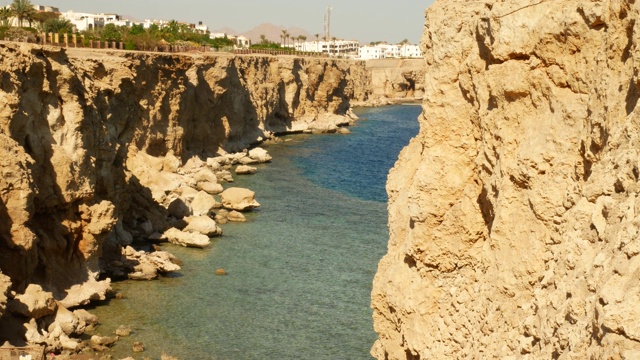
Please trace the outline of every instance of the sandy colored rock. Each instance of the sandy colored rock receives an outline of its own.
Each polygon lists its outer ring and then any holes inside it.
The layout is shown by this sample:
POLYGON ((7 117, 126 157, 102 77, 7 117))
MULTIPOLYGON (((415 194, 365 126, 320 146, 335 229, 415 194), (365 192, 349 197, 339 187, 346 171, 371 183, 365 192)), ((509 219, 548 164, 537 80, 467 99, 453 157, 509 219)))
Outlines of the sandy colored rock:
POLYGON ((220 194, 222 201, 222 205, 226 208, 232 210, 243 211, 252 209, 261 205, 255 200, 255 192, 248 189, 236 187, 232 187, 227 189, 220 194))
POLYGON ((77 309, 73 311, 73 315, 78 319, 78 323, 77 332, 79 333, 83 333, 87 330, 92 329, 97 325, 99 321, 98 317, 90 313, 84 309, 77 309))
POLYGON ((265 149, 258 147, 256 147, 248 151, 248 157, 258 162, 259 163, 264 163, 269 162, 273 159, 272 158, 265 149))
POLYGON ((112 337, 97 335, 93 335, 90 339, 91 344, 95 346, 104 347, 109 347, 113 345, 118 341, 118 337, 112 337))
POLYGON ((133 352, 143 352, 145 351, 145 347, 143 343, 141 342, 135 342, 132 344, 132 348, 133 352))
POLYGON ((208 236, 202 234, 190 232, 186 232, 179 230, 175 228, 167 229, 164 234, 168 239, 171 243, 187 247, 193 247, 202 248, 206 247, 210 245, 210 240, 208 236))
POLYGON ((14 299, 9 302, 8 308, 12 313, 21 315, 30 318, 37 319, 55 312, 57 305, 52 293, 44 291, 40 285, 34 284, 30 284, 23 294, 16 295, 14 299))
MULTIPOLYGON (((62 305, 58 304, 56 308, 55 314, 52 315, 52 322, 48 327, 48 331, 53 332, 56 326, 59 326, 64 333, 68 336, 73 335, 71 334, 82 333, 77 329, 79 329, 80 321, 76 315, 71 311, 67 309, 62 305)), ((84 331, 84 327, 80 329, 84 331)))
POLYGON ((420 133, 402 152, 388 179, 390 240, 387 253, 379 265, 372 292, 374 327, 379 336, 371 354, 380 359, 482 359, 486 358, 575 359, 635 358, 640 351, 640 333, 636 319, 640 314, 640 278, 636 275, 640 263, 638 195, 640 140, 639 93, 638 4, 633 2, 527 1, 453 2, 439 0, 429 8, 422 43, 425 53, 426 82, 420 133))
POLYGON ((184 219, 189 223, 182 231, 189 232, 193 232, 203 234, 211 237, 215 236, 219 236, 222 234, 222 230, 219 228, 214 220, 207 216, 200 216, 196 217, 195 216, 184 219))
POLYGON ((130 336, 131 332, 132 332, 131 328, 127 326, 121 325, 115 331, 115 335, 121 337, 126 337, 130 336))
POLYGON ((109 278, 101 281, 90 279, 83 283, 74 285, 68 289, 65 297, 59 301, 66 309, 88 304, 92 301, 106 300, 106 295, 111 289, 111 282, 109 278))
POLYGON ((230 211, 226 216, 228 221, 233 222, 246 222, 246 217, 241 213, 237 211, 233 210, 234 211, 230 211))
POLYGON ((200 216, 204 216, 208 215, 211 211, 217 207, 217 202, 215 198, 209 194, 201 190, 194 198, 190 205, 192 215, 197 217, 200 216))
POLYGON ((197 189, 213 195, 219 194, 224 190, 222 185, 217 183, 209 182, 199 182, 197 185, 197 189))
POLYGON ((257 172, 257 168, 246 165, 240 165, 236 167, 235 172, 236 174, 240 175, 244 175, 253 174, 257 172))

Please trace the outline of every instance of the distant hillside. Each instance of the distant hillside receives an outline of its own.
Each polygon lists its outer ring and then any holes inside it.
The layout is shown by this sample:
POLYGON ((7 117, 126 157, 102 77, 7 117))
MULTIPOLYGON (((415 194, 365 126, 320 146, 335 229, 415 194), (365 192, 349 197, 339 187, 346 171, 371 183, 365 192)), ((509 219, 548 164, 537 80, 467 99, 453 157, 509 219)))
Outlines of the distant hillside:
POLYGON ((240 35, 244 36, 250 39, 254 43, 258 43, 261 39, 260 35, 265 35, 268 40, 279 43, 281 39, 282 30, 287 30, 291 36, 307 36, 308 41, 315 37, 307 31, 303 29, 294 27, 286 28, 282 26, 278 26, 268 23, 264 23, 252 29, 241 34, 240 35))

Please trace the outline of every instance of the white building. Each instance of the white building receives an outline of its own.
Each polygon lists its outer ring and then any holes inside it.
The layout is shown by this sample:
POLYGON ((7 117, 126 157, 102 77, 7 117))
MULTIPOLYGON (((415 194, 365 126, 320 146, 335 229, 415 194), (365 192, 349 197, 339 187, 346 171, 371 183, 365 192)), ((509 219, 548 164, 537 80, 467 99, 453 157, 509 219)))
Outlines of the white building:
POLYGON ((329 54, 331 56, 339 56, 354 55, 358 53, 359 45, 359 41, 337 39, 334 41, 324 41, 324 40, 300 42, 294 42, 293 45, 296 51, 313 52, 317 52, 329 54))
POLYGON ((36 11, 43 12, 60 12, 58 8, 57 7, 49 6, 37 5, 33 5, 33 7, 36 11))
POLYGON ((210 33, 209 36, 211 39, 222 38, 226 38, 234 42, 235 49, 236 48, 242 49, 246 48, 249 48, 251 45, 251 40, 243 36, 228 35, 225 33, 210 33))
POLYGON ((202 21, 199 21, 197 25, 195 25, 195 29, 198 33, 203 34, 207 34, 209 31, 208 26, 203 24, 202 21))
POLYGON ((169 21, 163 20, 158 20, 152 19, 154 20, 149 19, 145 19, 143 23, 142 24, 144 29, 148 29, 153 25, 159 26, 157 27, 161 29, 169 23, 169 21))
POLYGON ((111 23, 117 26, 131 26, 131 21, 122 19, 118 14, 102 14, 78 13, 71 10, 61 14, 61 17, 70 21, 75 27, 77 31, 82 31, 102 28, 106 25, 111 23))
POLYGON ((422 58, 422 54, 419 45, 404 44, 402 45, 380 44, 371 46, 369 45, 361 47, 359 51, 359 58, 364 60, 390 58, 422 58))
POLYGON ((384 58, 384 54, 382 49, 379 47, 375 46, 365 45, 360 48, 358 52, 358 57, 363 60, 380 59, 384 58))
POLYGON ((419 45, 418 45, 405 44, 400 47, 400 57, 405 58, 422 58, 422 53, 419 45))

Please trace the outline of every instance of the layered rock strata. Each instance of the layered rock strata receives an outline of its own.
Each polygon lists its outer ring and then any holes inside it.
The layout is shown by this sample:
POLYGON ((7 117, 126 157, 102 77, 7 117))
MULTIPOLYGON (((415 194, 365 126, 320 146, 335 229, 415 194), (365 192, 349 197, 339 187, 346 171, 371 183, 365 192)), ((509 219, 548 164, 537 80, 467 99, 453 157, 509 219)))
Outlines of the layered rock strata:
POLYGON ((427 12, 422 44, 426 55, 426 83, 420 134, 403 151, 388 180, 390 241, 388 252, 379 265, 372 297, 375 327, 380 337, 371 351, 378 359, 496 358, 631 359, 640 357, 640 276, 640 193, 640 170, 639 48, 640 30, 638 22, 640 3, 629 1, 437 1, 427 12))
MULTIPOLYGON (((172 227, 185 228, 194 216, 212 216, 217 203, 213 196, 223 190, 221 182, 233 180, 225 166, 269 161, 267 153, 256 150, 228 155, 280 133, 335 131, 338 127, 352 122, 349 99, 367 99, 369 76, 363 63, 324 59, 303 59, 284 57, 174 55, 74 50, 0 42, 0 170, 0 271, 11 278, 12 291, 7 301, 9 305, 32 284, 37 284, 54 298, 61 309, 85 304, 92 300, 104 299, 109 288, 109 279, 103 279, 105 272, 123 275, 129 271, 139 278, 153 278, 157 271, 172 271, 178 268, 168 256, 149 256, 137 253, 126 247, 136 237, 162 240, 164 231, 172 227), (172 213, 187 208, 179 217, 172 213)), ((219 227, 207 223, 206 230, 219 235, 219 227)), ((6 314, 3 297, 0 301, 0 312, 6 314)))

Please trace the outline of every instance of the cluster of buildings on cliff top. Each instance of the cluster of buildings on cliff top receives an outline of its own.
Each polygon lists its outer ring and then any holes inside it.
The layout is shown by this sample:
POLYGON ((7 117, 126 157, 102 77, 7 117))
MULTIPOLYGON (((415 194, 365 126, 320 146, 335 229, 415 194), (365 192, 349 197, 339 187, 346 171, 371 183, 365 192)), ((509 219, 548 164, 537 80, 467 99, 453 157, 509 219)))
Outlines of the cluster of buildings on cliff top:
MULTIPOLYGON (((321 39, 317 37, 311 41, 293 38, 289 41, 282 41, 282 46, 294 49, 298 51, 323 53, 335 56, 367 60, 372 59, 397 58, 421 58, 422 54, 419 46, 411 44, 400 44, 396 45, 384 43, 361 46, 359 42, 354 40, 332 39, 321 39)), ((142 22, 128 19, 113 13, 102 13, 98 14, 75 12, 71 10, 61 13, 58 8, 50 6, 33 5, 34 10, 60 13, 60 17, 69 21, 79 31, 99 29, 108 24, 130 27, 134 25, 142 25, 146 30, 154 24, 160 28, 169 25, 169 21, 147 19, 142 22)), ((243 36, 230 35, 223 33, 210 33, 208 26, 200 22, 198 24, 178 22, 197 32, 209 35, 212 39, 226 37, 235 42, 235 47, 241 49, 251 47, 251 40, 243 36)))

